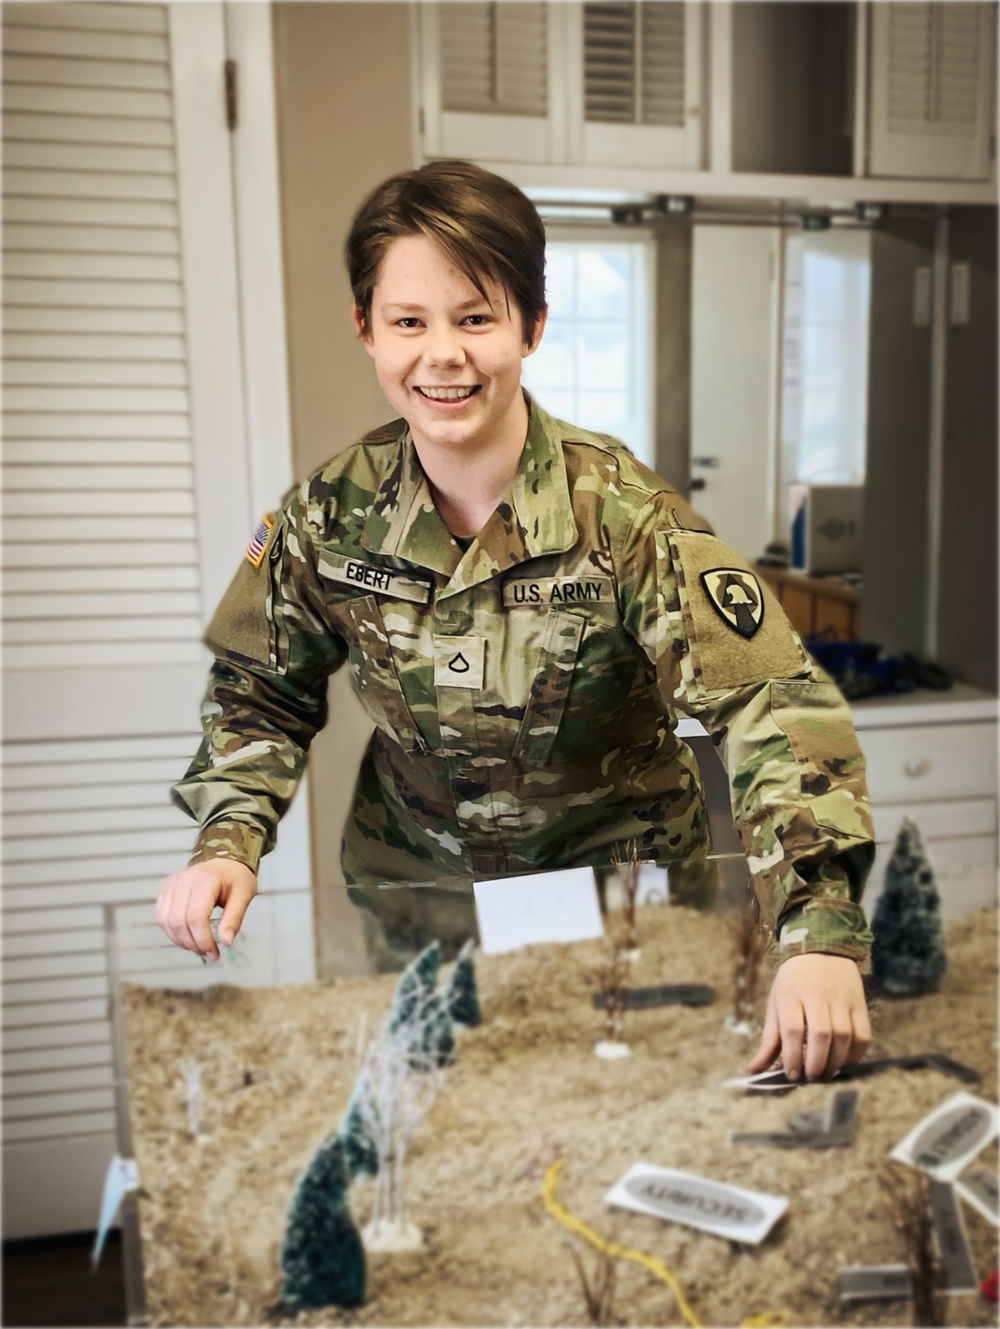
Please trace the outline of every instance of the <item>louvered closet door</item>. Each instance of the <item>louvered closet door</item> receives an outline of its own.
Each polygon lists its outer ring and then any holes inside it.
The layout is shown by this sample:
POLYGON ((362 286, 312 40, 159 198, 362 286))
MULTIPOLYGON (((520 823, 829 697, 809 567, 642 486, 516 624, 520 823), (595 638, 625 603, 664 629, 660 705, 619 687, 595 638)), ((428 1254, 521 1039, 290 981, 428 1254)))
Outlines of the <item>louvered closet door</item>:
POLYGON ((623 0, 567 6, 568 34, 572 75, 569 81, 571 160, 593 165, 659 166, 677 169, 698 169, 703 163, 701 84, 703 5, 675 0, 647 0, 641 4, 623 0))
POLYGON ((949 179, 988 179, 990 174, 990 139, 995 117, 995 18, 993 5, 949 0, 945 3, 878 3, 871 5, 871 117, 869 173, 874 176, 949 179))
POLYGON ((563 89, 565 51, 563 5, 536 0, 504 0, 486 4, 476 0, 455 0, 419 5, 423 99, 423 135, 425 156, 532 162, 560 162, 565 160, 565 111, 563 89))
POLYGON ((167 790, 194 751, 207 658, 199 639, 206 616, 231 573, 250 527, 229 148, 221 94, 225 34, 220 5, 11 3, 3 7, 3 404, 4 826, 3 859, 3 993, 4 1237, 90 1228, 96 1225, 103 1174, 115 1143, 103 903, 154 899, 159 877, 183 864, 192 840, 192 823, 170 805, 167 790))

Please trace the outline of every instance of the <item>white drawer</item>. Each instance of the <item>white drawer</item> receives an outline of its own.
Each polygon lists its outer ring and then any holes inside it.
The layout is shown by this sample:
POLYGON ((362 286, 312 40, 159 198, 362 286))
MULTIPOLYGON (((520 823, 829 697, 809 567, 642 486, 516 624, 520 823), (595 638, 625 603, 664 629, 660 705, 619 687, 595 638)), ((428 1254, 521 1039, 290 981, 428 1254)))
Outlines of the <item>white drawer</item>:
POLYGON ((872 807, 876 843, 894 843, 905 817, 915 822, 925 840, 988 835, 995 835, 997 831, 997 802, 995 798, 963 798, 939 802, 877 803, 872 807))
POLYGON ((982 797, 997 793, 997 726, 991 722, 959 725, 935 725, 865 730, 858 737, 866 759, 869 789, 874 803, 922 801, 966 797, 982 797))

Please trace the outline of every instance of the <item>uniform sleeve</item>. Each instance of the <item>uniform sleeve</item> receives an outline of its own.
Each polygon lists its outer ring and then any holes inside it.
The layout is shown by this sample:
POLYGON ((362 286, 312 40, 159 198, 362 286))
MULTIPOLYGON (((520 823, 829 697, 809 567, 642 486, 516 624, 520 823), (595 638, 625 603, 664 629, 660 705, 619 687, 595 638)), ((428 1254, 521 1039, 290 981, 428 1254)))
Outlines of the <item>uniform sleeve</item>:
POLYGON ((237 859, 256 871, 261 857, 274 846, 278 821, 288 808, 303 771, 311 741, 325 723, 327 679, 344 661, 347 647, 323 615, 307 489, 292 496, 281 510, 269 517, 264 549, 251 547, 209 625, 204 639, 215 656, 202 708, 203 740, 188 770, 172 791, 173 800, 201 826, 191 864, 222 856, 237 859))
POLYGON ((872 938, 859 902, 875 849, 862 757, 848 706, 834 684, 806 653, 775 598, 733 549, 720 541, 690 509, 678 508, 676 495, 659 494, 637 514, 625 543, 620 581, 624 623, 654 664, 665 706, 700 720, 713 738, 729 774, 734 817, 747 857, 762 917, 779 939, 781 958, 816 951, 865 960, 872 938))

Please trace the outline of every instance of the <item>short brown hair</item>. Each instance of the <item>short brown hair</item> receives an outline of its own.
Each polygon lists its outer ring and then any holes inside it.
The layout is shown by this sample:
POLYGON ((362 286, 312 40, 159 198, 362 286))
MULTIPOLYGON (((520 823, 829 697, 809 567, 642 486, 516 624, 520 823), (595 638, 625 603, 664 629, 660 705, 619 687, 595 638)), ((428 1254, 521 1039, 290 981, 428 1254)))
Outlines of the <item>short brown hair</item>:
POLYGON ((439 244, 485 299, 484 278, 498 283, 510 294, 521 313, 525 343, 529 342, 536 322, 545 308, 544 275, 545 230, 532 202, 512 182, 466 161, 437 161, 391 178, 375 189, 357 211, 346 245, 346 260, 355 304, 359 310, 364 331, 369 333, 372 298, 381 265, 392 242, 403 237, 424 236, 439 244))

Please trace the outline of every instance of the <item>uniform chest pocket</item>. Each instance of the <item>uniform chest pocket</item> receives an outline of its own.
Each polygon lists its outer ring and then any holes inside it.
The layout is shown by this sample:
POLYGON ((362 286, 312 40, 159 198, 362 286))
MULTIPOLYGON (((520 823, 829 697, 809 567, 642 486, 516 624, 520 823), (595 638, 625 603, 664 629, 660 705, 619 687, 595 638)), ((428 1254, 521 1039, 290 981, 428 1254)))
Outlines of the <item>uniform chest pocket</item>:
POLYGON ((516 741, 515 756, 526 763, 536 765, 546 763, 550 758, 560 725, 576 667, 580 644, 587 622, 583 616, 562 610, 550 609, 547 614, 525 712, 516 741))
POLYGON ((391 643, 376 599, 372 595, 352 599, 346 607, 354 630, 350 653, 350 665, 352 684, 366 712, 377 726, 407 752, 427 751, 427 746, 407 703, 393 657, 391 643))

